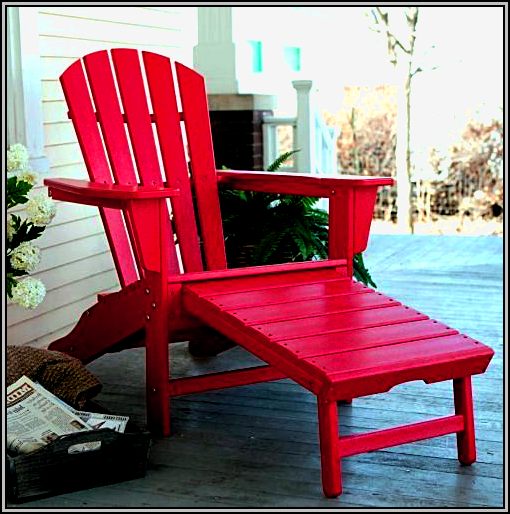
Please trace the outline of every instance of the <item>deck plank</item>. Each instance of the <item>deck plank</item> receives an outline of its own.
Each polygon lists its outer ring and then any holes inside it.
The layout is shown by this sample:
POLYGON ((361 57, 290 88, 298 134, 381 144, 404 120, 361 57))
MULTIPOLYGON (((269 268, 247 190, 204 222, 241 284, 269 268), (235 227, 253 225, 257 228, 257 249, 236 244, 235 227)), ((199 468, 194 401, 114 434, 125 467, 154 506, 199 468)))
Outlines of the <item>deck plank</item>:
MULTIPOLYGON (((503 508, 503 334, 502 239, 497 237, 415 236, 373 235, 365 259, 380 291, 492 347, 496 353, 485 374, 473 377, 478 462, 469 467, 460 466, 456 458, 455 435, 450 435, 345 458, 343 462, 344 494, 335 500, 324 499, 321 492, 315 397, 289 380, 242 387, 179 398, 172 401, 172 437, 155 440, 145 478, 19 504, 23 508, 98 508, 102 507, 175 508, 356 508, 503 508)), ((418 381, 399 385, 387 393, 355 399, 353 405, 340 405, 340 432, 346 434, 368 431, 452 413, 453 405, 450 383, 426 384, 418 381)), ((88 366, 104 384, 98 400, 113 411, 129 415, 141 425, 145 420, 143 349, 135 349, 102 357, 88 366)), ((172 346, 171 366, 174 376, 183 376, 261 363, 238 347, 214 359, 192 359, 183 343, 172 346)))

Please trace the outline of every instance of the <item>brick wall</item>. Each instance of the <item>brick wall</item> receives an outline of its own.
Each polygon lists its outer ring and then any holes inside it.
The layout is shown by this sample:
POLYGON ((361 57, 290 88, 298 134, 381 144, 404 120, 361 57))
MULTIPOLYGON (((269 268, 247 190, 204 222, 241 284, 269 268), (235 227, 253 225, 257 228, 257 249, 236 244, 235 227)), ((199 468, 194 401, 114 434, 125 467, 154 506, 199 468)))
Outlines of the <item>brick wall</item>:
POLYGON ((211 125, 216 165, 219 170, 223 165, 231 169, 250 170, 263 170, 263 156, 262 123, 263 115, 272 113, 271 111, 257 110, 227 110, 225 111, 210 111, 211 125))

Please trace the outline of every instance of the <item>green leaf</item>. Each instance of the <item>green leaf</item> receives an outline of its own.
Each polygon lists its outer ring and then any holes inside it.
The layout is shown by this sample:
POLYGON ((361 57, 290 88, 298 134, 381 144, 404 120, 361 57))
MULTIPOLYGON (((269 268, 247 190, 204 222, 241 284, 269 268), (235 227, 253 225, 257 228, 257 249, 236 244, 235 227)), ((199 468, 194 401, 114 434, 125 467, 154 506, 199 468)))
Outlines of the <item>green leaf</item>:
POLYGON ((363 283, 368 286, 373 286, 371 287, 377 288, 377 287, 364 263, 362 253, 357 253, 353 258, 353 269, 355 278, 363 283))
POLYGON ((28 241, 36 239, 41 236, 44 231, 46 227, 45 226, 41 226, 33 225, 32 223, 28 223, 28 228, 26 237, 25 241, 28 241))
POLYGON ((268 166, 267 171, 272 172, 278 170, 285 161, 289 159, 292 155, 300 151, 300 149, 296 149, 284 153, 279 156, 275 161, 268 166))
POLYGON ((27 203, 28 199, 27 194, 31 190, 33 186, 29 182, 22 180, 18 180, 17 176, 8 177, 6 190, 7 206, 8 209, 17 205, 27 203))
POLYGON ((12 290, 17 284, 17 280, 11 276, 13 275, 8 273, 6 277, 6 288, 7 296, 12 299, 12 290))
POLYGON ((7 241, 7 245, 6 246, 8 251, 11 251, 18 247, 22 242, 30 241, 36 239, 41 236, 44 231, 46 227, 44 226, 38 226, 26 220, 21 221, 20 217, 13 215, 11 215, 14 221, 14 226, 15 230, 12 237, 11 241, 7 241))

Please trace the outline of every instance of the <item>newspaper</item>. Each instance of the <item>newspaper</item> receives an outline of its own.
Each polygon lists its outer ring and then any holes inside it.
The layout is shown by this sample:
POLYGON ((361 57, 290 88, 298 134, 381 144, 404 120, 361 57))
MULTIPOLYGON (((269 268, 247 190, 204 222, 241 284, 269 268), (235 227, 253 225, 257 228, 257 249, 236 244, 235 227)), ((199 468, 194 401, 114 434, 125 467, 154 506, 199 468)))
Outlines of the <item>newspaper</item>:
MULTIPOLYGON (((125 416, 112 415, 108 414, 87 412, 85 411, 78 411, 71 408, 71 409, 77 416, 94 430, 108 428, 123 433, 127 424, 129 418, 125 416)), ((101 441, 93 441, 90 442, 73 445, 68 449, 69 453, 81 453, 79 452, 98 450, 101 446, 101 441)))
MULTIPOLYGON (((42 386, 24 376, 7 388, 7 449, 15 453, 30 453, 48 444, 59 436, 79 431, 92 430, 103 428, 110 428, 119 432, 124 432, 129 417, 79 411, 70 407, 42 386)), ((96 449, 101 446, 94 442, 74 446, 72 452, 96 449)))
POLYGON ((95 413, 83 411, 77 411, 73 409, 73 411, 77 416, 94 430, 105 428, 109 428, 118 432, 124 433, 129 417, 123 416, 99 413, 95 413))
MULTIPOLYGON (((55 397, 58 402, 70 410, 87 424, 91 429, 95 430, 104 428, 108 428, 121 433, 124 433, 129 417, 125 416, 114 415, 101 413, 97 413, 77 410, 68 405, 59 398, 55 397)), ((79 452, 98 450, 101 446, 101 441, 90 442, 73 445, 68 449, 68 453, 81 453, 79 452)))
POLYGON ((7 439, 8 449, 16 453, 28 453, 47 444, 61 435, 84 430, 90 430, 89 426, 78 416, 59 402, 55 401, 54 395, 23 375, 19 380, 7 388, 7 439))

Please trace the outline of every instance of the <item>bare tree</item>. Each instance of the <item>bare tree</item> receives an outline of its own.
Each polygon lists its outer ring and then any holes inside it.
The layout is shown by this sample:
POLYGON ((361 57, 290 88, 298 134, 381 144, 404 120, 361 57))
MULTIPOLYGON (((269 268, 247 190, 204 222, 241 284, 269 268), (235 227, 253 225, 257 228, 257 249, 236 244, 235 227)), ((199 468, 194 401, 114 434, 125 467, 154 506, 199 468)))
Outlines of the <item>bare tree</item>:
POLYGON ((414 67, 413 59, 415 51, 416 34, 419 12, 419 7, 409 7, 404 10, 407 26, 407 31, 397 37, 394 24, 390 23, 389 12, 377 7, 371 10, 378 31, 385 33, 386 37, 388 54, 391 62, 394 66, 397 78, 397 109, 396 150, 397 208, 397 219, 400 226, 412 233, 414 231, 412 211, 411 166, 411 91, 412 79, 416 73, 423 71, 418 67, 414 67))
POLYGON ((322 111, 327 123, 338 126, 342 135, 337 141, 337 146, 339 163, 342 170, 354 170, 357 175, 377 175, 390 176, 394 175, 395 165, 395 152, 396 88, 388 85, 380 85, 374 88, 354 86, 344 86, 344 98, 342 108, 335 114, 322 111))

